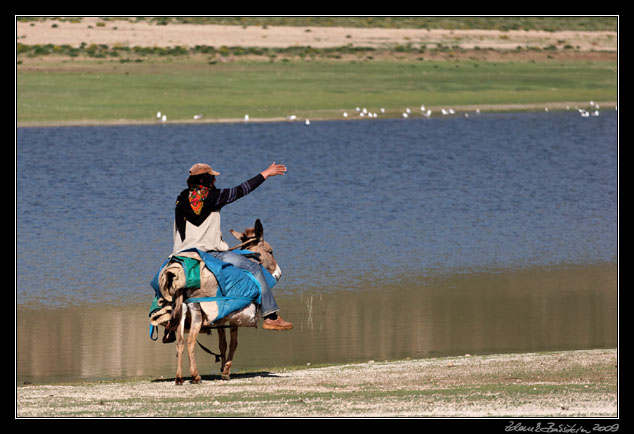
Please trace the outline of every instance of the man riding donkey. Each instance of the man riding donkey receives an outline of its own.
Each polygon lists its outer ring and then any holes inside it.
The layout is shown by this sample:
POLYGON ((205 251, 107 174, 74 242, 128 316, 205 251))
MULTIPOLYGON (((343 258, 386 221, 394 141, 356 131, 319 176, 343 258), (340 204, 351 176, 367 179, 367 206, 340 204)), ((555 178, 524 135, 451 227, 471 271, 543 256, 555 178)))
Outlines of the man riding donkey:
MULTIPOLYGON (((220 210, 225 206, 250 193, 270 177, 285 174, 286 166, 274 163, 257 175, 235 187, 219 189, 215 186, 216 176, 221 175, 207 164, 197 163, 190 168, 187 180, 188 188, 182 191, 176 200, 175 213, 173 254, 192 248, 207 252, 219 260, 249 271, 259 281, 261 288, 261 314, 264 320, 262 327, 266 330, 288 330, 293 328, 293 324, 283 319, 279 314, 279 308, 260 266, 243 255, 233 252, 222 238, 220 223, 220 210)), ((173 324, 172 327, 166 327, 166 335, 163 340, 169 342, 175 340, 173 324)))

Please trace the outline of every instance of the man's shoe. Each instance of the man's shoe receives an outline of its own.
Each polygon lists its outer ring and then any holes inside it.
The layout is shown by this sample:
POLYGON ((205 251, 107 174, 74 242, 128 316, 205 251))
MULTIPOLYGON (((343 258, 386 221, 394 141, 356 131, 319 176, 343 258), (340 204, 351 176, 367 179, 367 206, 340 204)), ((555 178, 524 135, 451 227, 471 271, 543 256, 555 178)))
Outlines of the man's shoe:
POLYGON ((266 318, 263 322, 262 328, 266 330, 289 330, 293 328, 293 324, 287 321, 283 320, 281 316, 277 315, 277 319, 274 320, 266 318))

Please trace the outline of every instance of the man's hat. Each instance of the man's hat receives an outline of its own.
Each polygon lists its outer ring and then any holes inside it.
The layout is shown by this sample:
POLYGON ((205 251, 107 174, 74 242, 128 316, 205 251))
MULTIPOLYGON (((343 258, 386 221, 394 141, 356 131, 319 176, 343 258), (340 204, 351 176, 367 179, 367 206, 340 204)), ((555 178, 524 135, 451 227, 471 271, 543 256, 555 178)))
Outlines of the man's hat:
POLYGON ((199 175, 204 173, 208 173, 214 176, 220 175, 220 173, 215 171, 207 164, 201 163, 197 163, 192 166, 189 171, 189 175, 199 175))

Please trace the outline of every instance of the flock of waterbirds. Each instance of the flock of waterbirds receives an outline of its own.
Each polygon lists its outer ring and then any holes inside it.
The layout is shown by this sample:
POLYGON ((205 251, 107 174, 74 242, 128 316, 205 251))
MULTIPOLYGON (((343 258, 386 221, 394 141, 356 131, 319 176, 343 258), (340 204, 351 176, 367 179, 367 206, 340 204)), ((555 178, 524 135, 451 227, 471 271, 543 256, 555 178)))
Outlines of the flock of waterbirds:
MULTIPOLYGON (((381 108, 377 111, 370 111, 364 107, 362 108, 357 106, 354 110, 349 113, 345 110, 342 114, 342 117, 347 119, 358 118, 378 118, 379 114, 384 115, 386 112, 385 108, 381 108)), ((590 100, 589 107, 585 108, 566 106, 566 110, 574 109, 578 111, 581 117, 598 117, 600 114, 600 105, 590 100)), ((423 104, 420 107, 420 113, 417 117, 427 118, 431 118, 434 112, 423 104)), ((453 108, 443 108, 438 112, 442 116, 454 116, 458 114, 453 108)), ((407 108, 402 112, 401 117, 405 119, 416 117, 416 113, 409 108, 407 108)), ((163 123, 167 122, 167 118, 166 114, 159 111, 156 115, 158 122, 163 123)), ((470 117, 470 113, 477 115, 481 113, 481 109, 477 108, 471 111, 466 111, 461 114, 466 118, 470 117)), ((289 121, 297 121, 298 117, 294 114, 284 117, 289 121)), ((199 120, 203 118, 203 114, 197 114, 193 116, 193 120, 199 120)), ((249 114, 244 114, 244 122, 249 122, 250 118, 249 114)), ((310 125, 310 119, 304 119, 305 125, 310 125)), ((549 111, 548 106, 543 109, 549 111)), ((618 106, 615 106, 615 110, 618 110, 618 106)))

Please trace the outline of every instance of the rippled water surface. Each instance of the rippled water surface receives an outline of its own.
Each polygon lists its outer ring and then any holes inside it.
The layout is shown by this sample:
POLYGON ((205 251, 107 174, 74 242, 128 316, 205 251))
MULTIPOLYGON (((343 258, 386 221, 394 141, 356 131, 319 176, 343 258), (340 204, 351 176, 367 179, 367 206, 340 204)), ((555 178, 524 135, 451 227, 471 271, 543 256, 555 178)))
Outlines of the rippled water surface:
POLYGON ((576 112, 484 114, 452 118, 314 122, 309 126, 298 123, 272 123, 34 128, 19 128, 17 134, 16 276, 18 372, 19 378, 92 377, 162 372, 172 376, 173 348, 148 340, 146 311, 153 295, 148 283, 170 251, 174 199, 184 187, 188 168, 197 161, 207 162, 222 173, 216 185, 235 186, 276 161, 288 166, 288 175, 270 179, 250 195, 222 210, 222 228, 229 245, 234 243, 228 229, 244 229, 260 217, 284 274, 275 290, 284 315, 296 323, 296 329, 281 336, 260 330, 245 330, 242 366, 294 363, 329 355, 324 360, 403 357, 454 353, 616 345, 618 174, 617 112, 604 111, 599 117, 581 118, 576 112), (42 369, 29 349, 37 346, 43 329, 48 343, 68 339, 68 344, 51 346, 43 356, 55 362, 42 369), (508 323, 511 335, 494 339, 494 333, 508 323), (140 339, 134 356, 122 349, 140 339), (109 348, 106 368, 97 348, 109 348), (483 311, 482 299, 495 313, 483 311), (375 348, 363 341, 384 342, 375 348), (502 312, 524 312, 513 317, 502 312))

